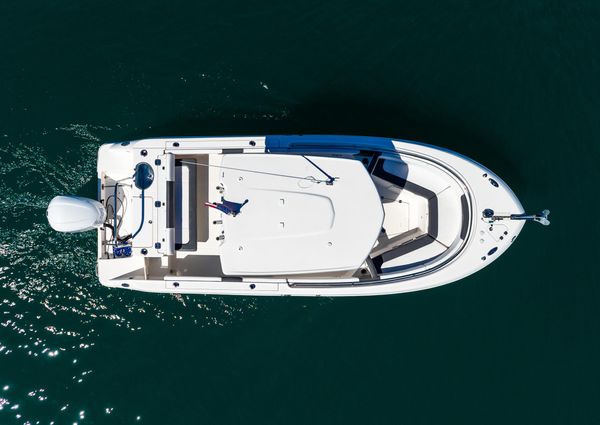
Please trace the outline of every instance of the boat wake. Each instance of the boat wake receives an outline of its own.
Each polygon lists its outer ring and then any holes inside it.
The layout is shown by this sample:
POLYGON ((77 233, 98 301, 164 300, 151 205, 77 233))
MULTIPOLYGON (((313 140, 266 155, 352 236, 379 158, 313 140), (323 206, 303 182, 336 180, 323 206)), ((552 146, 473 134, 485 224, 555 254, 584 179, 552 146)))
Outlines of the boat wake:
POLYGON ((128 410, 127 417, 140 412, 118 402, 107 394, 103 401, 93 403, 76 395, 98 387, 97 379, 108 374, 107 365, 99 365, 97 360, 113 342, 131 338, 134 333, 142 340, 158 329, 187 328, 186 332, 196 328, 225 327, 241 321, 257 309, 256 301, 252 299, 209 297, 181 297, 110 290, 99 284, 95 274, 96 252, 96 235, 92 233, 67 234, 54 232, 47 223, 45 213, 48 202, 59 193, 80 194, 95 197, 95 166, 100 137, 109 131, 109 127, 96 127, 77 124, 39 133, 39 143, 16 139, 0 146, 0 286, 2 293, 0 300, 0 358, 5 366, 0 383, 0 416, 8 412, 19 420, 34 423, 41 418, 53 417, 59 422, 75 422, 93 410, 96 416, 112 415, 113 419, 128 410), (51 376, 42 372, 52 365, 55 371, 51 376))

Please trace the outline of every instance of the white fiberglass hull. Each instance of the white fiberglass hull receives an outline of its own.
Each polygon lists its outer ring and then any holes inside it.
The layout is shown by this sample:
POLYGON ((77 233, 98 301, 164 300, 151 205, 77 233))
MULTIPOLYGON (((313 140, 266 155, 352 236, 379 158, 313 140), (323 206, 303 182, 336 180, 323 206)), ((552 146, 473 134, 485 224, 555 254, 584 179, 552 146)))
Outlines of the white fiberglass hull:
MULTIPOLYGON (((492 263, 506 251, 525 225, 523 220, 500 220, 494 222, 482 212, 491 209, 496 216, 522 215, 525 211, 511 189, 496 174, 474 161, 451 151, 423 144, 391 139, 343 136, 267 136, 254 137, 161 138, 103 145, 98 154, 99 200, 109 208, 117 208, 116 223, 122 233, 134 233, 138 226, 140 208, 145 208, 144 229, 132 242, 130 255, 117 258, 111 244, 111 229, 101 228, 98 232, 98 276, 102 285, 158 293, 282 296, 338 296, 381 295, 423 290, 457 281, 492 263), (259 273, 249 264, 252 274, 226 274, 219 259, 229 239, 220 226, 229 219, 219 210, 202 210, 201 200, 214 201, 220 192, 211 193, 222 184, 224 157, 246 155, 308 155, 312 158, 343 158, 362 162, 381 198, 384 215, 382 232, 364 263, 355 270, 323 273, 289 274, 280 271, 259 273), (140 198, 133 185, 118 187, 117 203, 111 198, 114 182, 127 179, 140 161, 148 162, 158 179, 140 198), (169 183, 179 180, 195 182, 192 189, 170 189, 178 191, 194 190, 193 202, 180 194, 178 231, 161 224, 173 219, 174 212, 163 201, 169 198, 169 183), (170 159, 181 167, 170 170, 167 164, 170 159), (181 236, 193 227, 192 237, 181 236), (199 190, 206 185, 206 193, 199 190)), ((361 208, 361 198, 354 200, 357 209, 361 208)))

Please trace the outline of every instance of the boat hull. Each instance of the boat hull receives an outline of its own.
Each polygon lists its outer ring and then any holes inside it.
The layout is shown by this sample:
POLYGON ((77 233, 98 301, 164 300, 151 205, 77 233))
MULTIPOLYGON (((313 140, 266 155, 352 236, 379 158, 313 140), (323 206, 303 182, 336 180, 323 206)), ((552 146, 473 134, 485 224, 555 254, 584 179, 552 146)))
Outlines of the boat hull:
POLYGON ((500 177, 474 160, 449 150, 425 144, 395 139, 348 136, 281 136, 202 138, 161 138, 103 145, 99 151, 98 164, 98 178, 102 178, 120 162, 124 176, 131 168, 132 162, 140 151, 163 150, 185 154, 200 151, 231 153, 261 153, 336 156, 354 156, 358 159, 363 155, 391 158, 396 157, 433 167, 453 181, 461 191, 460 238, 449 245, 447 254, 416 267, 383 267, 376 278, 365 277, 313 278, 296 279, 283 277, 237 276, 185 276, 173 274, 154 280, 152 274, 135 272, 146 268, 147 259, 137 256, 121 259, 105 258, 100 245, 102 240, 99 230, 98 278, 103 285, 148 292, 169 293, 268 296, 362 296, 394 294, 428 289, 460 280, 489 265, 501 256, 515 240, 523 227, 524 221, 509 220, 492 224, 483 214, 483 210, 492 210, 499 214, 524 214, 523 208, 514 193, 500 177))

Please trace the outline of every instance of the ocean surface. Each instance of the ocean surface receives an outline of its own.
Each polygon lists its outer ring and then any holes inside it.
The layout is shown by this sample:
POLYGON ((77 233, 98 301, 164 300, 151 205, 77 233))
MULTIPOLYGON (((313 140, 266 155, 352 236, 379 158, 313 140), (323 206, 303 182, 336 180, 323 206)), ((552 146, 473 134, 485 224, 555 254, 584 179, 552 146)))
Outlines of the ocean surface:
POLYGON ((0 5, 0 424, 600 424, 600 282, 599 275, 600 79, 600 2, 596 1, 243 1, 4 1, 0 5), (511 186, 528 212, 551 209, 551 227, 528 224, 510 250, 489 267, 464 280, 432 290, 386 297, 337 299, 176 296, 139 293, 100 286, 95 276, 95 234, 56 234, 45 221, 45 207, 53 195, 68 194, 96 197, 95 161, 97 148, 104 142, 170 135, 292 134, 351 134, 395 137, 431 143, 468 155, 496 172, 511 186))

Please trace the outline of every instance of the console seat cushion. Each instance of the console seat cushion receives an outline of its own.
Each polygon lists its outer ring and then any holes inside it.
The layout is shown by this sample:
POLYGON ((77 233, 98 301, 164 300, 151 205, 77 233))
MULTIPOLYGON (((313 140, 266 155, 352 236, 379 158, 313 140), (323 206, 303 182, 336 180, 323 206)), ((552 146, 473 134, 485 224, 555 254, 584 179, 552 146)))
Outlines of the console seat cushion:
POLYGON ((460 235, 462 224, 462 207, 459 193, 452 187, 448 187, 448 188, 437 194, 438 206, 438 226, 436 239, 445 246, 449 247, 460 235))

